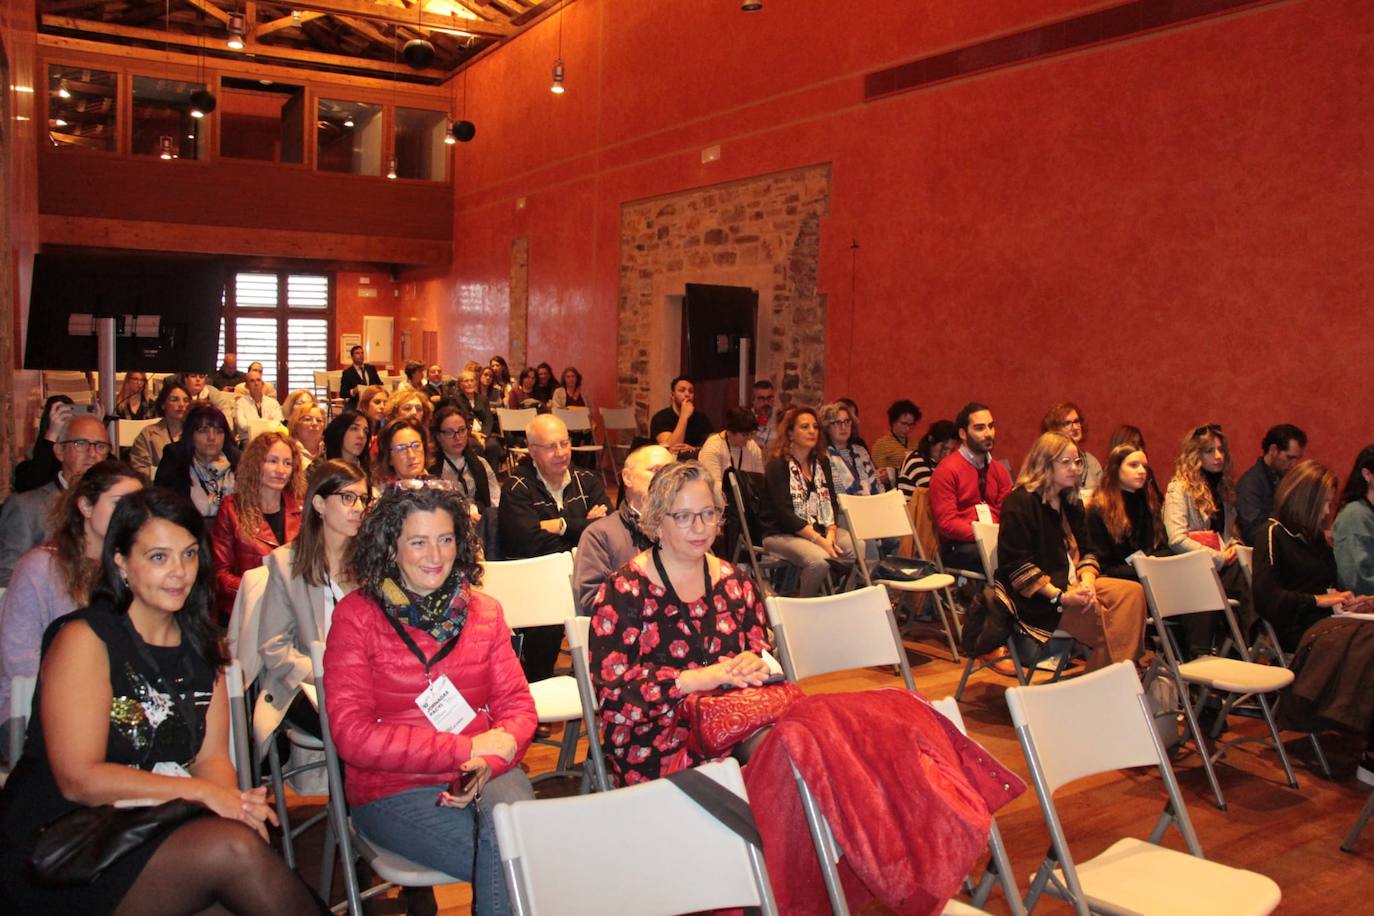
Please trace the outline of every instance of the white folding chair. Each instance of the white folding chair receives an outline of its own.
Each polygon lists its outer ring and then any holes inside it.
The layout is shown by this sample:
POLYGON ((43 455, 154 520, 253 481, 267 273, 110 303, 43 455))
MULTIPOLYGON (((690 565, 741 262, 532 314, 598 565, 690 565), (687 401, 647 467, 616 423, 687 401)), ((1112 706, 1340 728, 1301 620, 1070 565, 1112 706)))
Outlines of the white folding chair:
MULTIPOLYGON (((1024 916, 1025 910, 1007 852, 995 818, 992 817, 989 835, 989 860, 982 875, 975 884, 971 878, 966 880, 966 888, 970 894, 972 907, 982 907, 987 901, 995 883, 1000 885, 1013 916, 1024 916)), ((930 702, 932 706, 949 720, 964 734, 968 734, 956 697, 951 696, 930 702)), ((947 908, 945 912, 949 914, 951 910, 947 908)))
POLYGON ((603 442, 606 447, 606 453, 610 456, 613 474, 618 475, 625 459, 630 452, 634 438, 638 435, 639 429, 635 409, 631 407, 599 407, 603 436, 603 442), (621 436, 617 435, 617 440, 612 442, 611 433, 628 434, 621 442, 621 436), (621 453, 618 462, 616 453, 621 453))
MULTIPOLYGON (((568 619, 577 616, 575 600, 571 582, 573 559, 570 551, 545 556, 518 560, 484 562, 481 590, 496 599, 501 605, 505 621, 511 629, 542 626, 563 626, 568 619)), ((540 724, 565 723, 562 742, 552 745, 561 748, 555 770, 532 778, 533 783, 560 776, 581 776, 573 769, 583 711, 581 699, 575 677, 558 675, 529 684, 540 724)))
POLYGON ((12 678, 11 683, 10 704, 8 712, 8 755, 11 768, 17 764, 23 752, 27 728, 32 709, 37 683, 36 675, 20 675, 12 678))
POLYGON ((535 408, 514 409, 498 407, 493 409, 498 421, 507 454, 507 468, 512 471, 518 459, 528 454, 528 444, 525 440, 525 430, 528 425, 539 414, 535 408))
POLYGON ((599 708, 596 691, 591 678, 588 647, 591 618, 584 616, 568 617, 564 625, 582 709, 583 723, 588 739, 587 761, 590 766, 584 766, 584 782, 590 781, 590 789, 603 793, 611 789, 605 766, 604 752, 600 741, 599 708))
POLYGON ((117 432, 118 448, 122 450, 131 448, 140 433, 146 428, 159 422, 159 419, 135 420, 129 420, 119 419, 117 423, 117 432))
POLYGON ((366 839, 352 825, 345 799, 339 757, 331 737, 325 699, 324 656, 325 643, 316 641, 311 644, 311 658, 316 685, 329 791, 327 808, 328 820, 323 856, 320 896, 327 900, 332 884, 335 844, 342 865, 346 894, 347 912, 352 916, 364 916, 362 901, 396 886, 411 888, 463 883, 460 879, 419 865, 366 839), (361 892, 354 861, 361 858, 384 883, 361 892))
POLYGON ((288 431, 283 422, 279 420, 265 419, 260 418, 250 420, 246 437, 245 444, 251 441, 259 435, 265 432, 272 431, 280 431, 284 433, 288 431))
POLYGON ((876 572, 869 567, 862 544, 866 541, 908 537, 915 538, 905 499, 900 491, 892 490, 878 495, 864 496, 840 494, 839 499, 842 517, 854 542, 858 569, 865 583, 872 586, 876 581, 891 591, 926 595, 935 607, 954 663, 961 661, 957 643, 959 631, 956 616, 940 599, 940 592, 954 584, 954 577, 943 573, 928 574, 915 581, 885 577, 880 567, 876 572))
POLYGON ((767 597, 765 603, 784 673, 792 681, 841 670, 889 665, 897 665, 908 690, 916 689, 886 591, 877 585, 835 595, 807 598, 767 597))
POLYGON ((42 383, 45 398, 57 395, 66 395, 72 399, 74 405, 88 405, 94 403, 94 395, 90 380, 84 371, 56 371, 46 370, 41 373, 42 383))
POLYGON ((1007 689, 1007 702, 1051 838, 1050 851, 1033 878, 1024 907, 1030 913, 1045 890, 1069 902, 1080 916, 1093 912, 1211 916, 1216 913, 1261 915, 1272 912, 1282 899, 1278 885, 1266 876, 1208 861, 1204 857, 1166 753, 1153 726, 1153 717, 1132 664, 1121 662, 1067 682, 1007 689), (1075 780, 1110 770, 1157 765, 1169 799, 1147 842, 1126 836, 1087 862, 1074 863, 1053 799, 1055 790, 1075 780), (1179 828, 1191 855, 1158 846, 1170 824, 1179 828))
MULTIPOLYGON (((1018 684, 1027 685, 1032 681, 1035 671, 1049 665, 1052 672, 1050 682, 1059 681, 1073 649, 1073 639, 1066 633, 1056 630, 1048 641, 1041 643, 1013 630, 1006 643, 1018 684)), ((974 521, 972 527, 986 581, 993 584, 997 565, 997 546, 1000 529, 1000 524, 974 521)), ((993 661, 970 657, 966 661, 965 668, 954 695, 960 701, 967 682, 973 673, 991 667, 993 661)))
POLYGON ((380 374, 381 384, 390 392, 394 393, 405 378, 404 374, 380 374))
MULTIPOLYGON (((761 852, 665 778, 605 793, 498 805, 493 812, 500 853, 514 912, 522 916, 601 916, 609 912, 633 912, 638 916, 661 916, 734 907, 757 907, 770 916, 778 913, 761 852), (671 825, 674 853, 668 856, 631 825, 671 825)), ((696 768, 747 802, 747 796, 737 761, 728 759, 696 768)))
POLYGON ((1270 698, 1293 681, 1293 672, 1281 666, 1253 663, 1249 648, 1242 636, 1211 557, 1206 552, 1196 551, 1169 557, 1136 556, 1134 564, 1145 592, 1159 647, 1145 680, 1165 672, 1175 683, 1189 729, 1195 741, 1219 809, 1226 810, 1226 803, 1214 770, 1214 763, 1229 747, 1245 741, 1273 741, 1290 787, 1298 786, 1275 722, 1270 698), (1272 739, 1245 736, 1217 743, 1215 752, 1209 750, 1188 690, 1190 683, 1203 689, 1196 707, 1204 704, 1208 691, 1254 698, 1259 702, 1272 739), (1183 662, 1164 621, 1172 616, 1219 611, 1225 616, 1239 659, 1209 655, 1183 662))

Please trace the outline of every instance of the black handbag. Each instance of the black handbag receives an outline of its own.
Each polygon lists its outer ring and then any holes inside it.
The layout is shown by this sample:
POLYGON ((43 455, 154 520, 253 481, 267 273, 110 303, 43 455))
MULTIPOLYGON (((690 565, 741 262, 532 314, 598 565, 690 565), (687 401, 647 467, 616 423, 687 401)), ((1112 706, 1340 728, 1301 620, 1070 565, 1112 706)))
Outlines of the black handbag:
POLYGON ((916 558, 894 557, 885 557, 872 568, 871 573, 872 579, 905 582, 911 582, 920 580, 937 572, 934 564, 929 561, 916 558))
POLYGON ((54 820, 40 831, 31 860, 35 875, 43 882, 55 885, 82 885, 92 883, 108 868, 122 857, 147 842, 208 811, 203 805, 183 799, 176 799, 155 806, 119 807, 104 805, 79 808, 54 820))

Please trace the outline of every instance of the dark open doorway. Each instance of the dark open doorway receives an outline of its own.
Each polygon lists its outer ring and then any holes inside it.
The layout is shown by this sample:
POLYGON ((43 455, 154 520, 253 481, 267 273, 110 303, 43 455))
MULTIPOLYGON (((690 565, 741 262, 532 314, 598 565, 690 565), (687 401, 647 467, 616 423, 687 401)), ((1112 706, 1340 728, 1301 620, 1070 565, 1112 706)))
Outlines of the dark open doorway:
POLYGON ((718 429, 722 425, 725 410, 740 403, 739 388, 742 348, 748 349, 744 373, 747 385, 753 378, 758 292, 747 287, 688 283, 682 309, 681 358, 682 373, 693 378, 696 386, 695 404, 704 411, 718 429))

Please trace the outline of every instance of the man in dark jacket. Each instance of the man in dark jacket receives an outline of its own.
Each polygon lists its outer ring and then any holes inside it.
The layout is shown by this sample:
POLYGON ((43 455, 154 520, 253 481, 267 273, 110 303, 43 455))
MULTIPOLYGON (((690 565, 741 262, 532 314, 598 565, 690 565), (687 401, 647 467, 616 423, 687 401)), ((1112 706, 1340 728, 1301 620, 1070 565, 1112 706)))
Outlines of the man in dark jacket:
MULTIPOLYGON (((595 473, 571 466, 572 448, 566 424, 553 415, 539 415, 525 428, 530 458, 521 461, 503 487, 498 517, 502 549, 507 559, 521 559, 568 551, 576 547, 582 533, 593 521, 607 516, 611 508, 602 481, 595 473)), ((523 662, 528 681, 533 682, 552 676, 562 640, 561 626, 524 628, 523 662)))
POLYGON ((595 597, 601 585, 618 569, 653 544, 639 529, 639 519, 650 483, 658 469, 674 463, 675 459, 670 451, 658 445, 646 445, 629 454, 622 470, 623 489, 618 512, 590 524, 579 539, 573 579, 579 615, 590 616, 595 597))
POLYGON ((343 370, 340 379, 340 396, 346 400, 350 408, 356 408, 359 389, 374 385, 382 385, 379 373, 376 368, 364 362, 364 348, 360 345, 354 345, 350 350, 351 365, 343 370))
POLYGON ((1274 495, 1282 478, 1304 455, 1307 439, 1305 432, 1292 424, 1280 424, 1269 429, 1262 440, 1260 457, 1240 478, 1237 485, 1237 524, 1242 542, 1254 547, 1273 510, 1274 495))

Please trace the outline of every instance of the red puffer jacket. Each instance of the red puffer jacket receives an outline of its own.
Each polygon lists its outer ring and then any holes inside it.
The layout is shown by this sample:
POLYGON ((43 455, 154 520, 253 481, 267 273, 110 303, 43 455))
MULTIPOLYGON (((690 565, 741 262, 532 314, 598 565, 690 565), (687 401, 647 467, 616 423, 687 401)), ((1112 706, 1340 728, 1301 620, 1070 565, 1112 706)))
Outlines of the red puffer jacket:
MULTIPOLYGON (((413 788, 446 784, 456 776, 460 764, 471 758, 471 737, 498 726, 512 735, 518 745, 515 760, 509 765, 498 757, 486 756, 495 778, 515 766, 528 748, 537 724, 536 709, 497 600, 473 591, 464 628, 455 649, 430 670, 433 679, 444 673, 477 714, 461 734, 437 733, 414 700, 427 686, 423 665, 399 638, 376 603, 360 589, 343 598, 332 615, 325 656, 326 707, 332 736, 345 767, 346 796, 350 805, 360 805, 413 788)), ((405 627, 425 657, 432 657, 441 648, 427 633, 405 627)))

